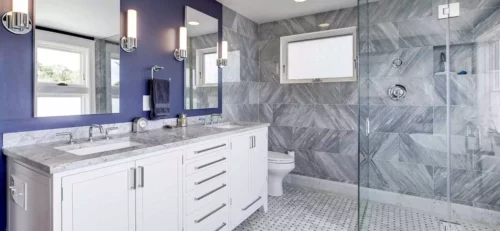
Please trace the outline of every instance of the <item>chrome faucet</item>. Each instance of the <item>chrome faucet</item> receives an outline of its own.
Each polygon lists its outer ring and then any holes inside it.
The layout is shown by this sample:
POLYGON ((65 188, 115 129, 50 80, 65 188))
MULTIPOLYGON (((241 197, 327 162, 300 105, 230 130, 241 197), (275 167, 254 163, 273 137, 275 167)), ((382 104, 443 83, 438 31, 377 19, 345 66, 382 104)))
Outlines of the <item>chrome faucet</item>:
POLYGON ((113 130, 117 130, 119 128, 117 127, 112 127, 105 129, 105 139, 107 140, 111 139, 110 134, 109 136, 109 132, 113 130))
POLYGON ((93 142, 93 128, 99 128, 101 134, 103 133, 103 129, 102 125, 101 125, 94 124, 90 126, 89 129, 89 142, 93 142))
POLYGON ((72 145, 74 144, 73 135, 71 132, 64 132, 60 133, 57 133, 56 136, 65 136, 65 135, 69 136, 69 141, 68 143, 72 145))
POLYGON ((220 114, 212 114, 211 117, 211 124, 214 124, 214 117, 217 118, 217 124, 221 123, 220 122, 223 118, 224 117, 220 114))

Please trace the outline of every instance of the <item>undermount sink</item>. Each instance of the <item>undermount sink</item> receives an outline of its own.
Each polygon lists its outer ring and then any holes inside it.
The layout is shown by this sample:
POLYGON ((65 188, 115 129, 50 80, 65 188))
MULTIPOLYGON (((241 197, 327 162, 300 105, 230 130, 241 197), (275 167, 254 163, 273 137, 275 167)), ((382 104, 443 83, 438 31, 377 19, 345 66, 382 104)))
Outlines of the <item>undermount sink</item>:
POLYGON ((226 129, 240 128, 241 127, 240 125, 236 125, 228 123, 223 123, 221 124, 217 124, 209 125, 209 127, 217 128, 226 129))
POLYGON ((104 142, 106 143, 91 145, 93 144, 82 145, 76 144, 57 147, 55 147, 56 149, 71 153, 72 154, 82 156, 94 154, 103 152, 116 150, 128 148, 141 145, 141 143, 134 142, 130 141, 126 141, 122 142, 114 143, 104 142))

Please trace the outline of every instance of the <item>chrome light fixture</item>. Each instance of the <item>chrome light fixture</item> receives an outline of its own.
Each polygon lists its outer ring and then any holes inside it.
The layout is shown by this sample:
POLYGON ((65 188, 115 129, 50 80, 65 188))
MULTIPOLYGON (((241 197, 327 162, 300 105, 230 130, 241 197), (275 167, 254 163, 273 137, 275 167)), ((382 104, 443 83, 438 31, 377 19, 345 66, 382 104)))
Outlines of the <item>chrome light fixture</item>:
POLYGON ((219 68, 223 68, 227 66, 228 64, 228 42, 226 41, 222 41, 221 49, 219 48, 219 44, 217 44, 217 57, 218 57, 217 61, 217 65, 219 68))
POLYGON ((184 61, 185 58, 187 58, 187 28, 185 27, 180 27, 179 32, 179 48, 174 51, 174 56, 177 61, 184 61))
POLYGON ((127 13, 127 36, 122 37, 121 42, 121 48, 126 52, 132 52, 136 50, 137 48, 137 12, 134 10, 128 10, 127 13))
POLYGON ((15 34, 25 34, 29 33, 32 29, 32 22, 29 17, 29 9, 28 0, 13 0, 12 5, 12 11, 4 14, 2 18, 2 22, 5 28, 9 31, 15 34))

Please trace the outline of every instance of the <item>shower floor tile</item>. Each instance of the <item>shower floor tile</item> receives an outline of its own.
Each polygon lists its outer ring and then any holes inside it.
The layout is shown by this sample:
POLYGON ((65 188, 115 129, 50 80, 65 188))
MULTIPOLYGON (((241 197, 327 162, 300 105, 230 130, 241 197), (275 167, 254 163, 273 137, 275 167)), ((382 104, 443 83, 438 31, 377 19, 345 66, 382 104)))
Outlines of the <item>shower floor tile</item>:
MULTIPOLYGON (((234 230, 239 231, 351 231, 357 231, 357 200, 353 198, 344 197, 330 193, 317 190, 286 185, 284 189, 285 193, 282 197, 269 197, 269 211, 265 214, 261 209, 256 212, 239 226, 234 230)), ((436 217, 421 212, 390 205, 370 202, 365 211, 365 216, 363 220, 363 231, 440 231, 440 219, 436 217)), ((470 224, 462 224, 462 231, 500 231, 500 229, 496 229, 470 224)))

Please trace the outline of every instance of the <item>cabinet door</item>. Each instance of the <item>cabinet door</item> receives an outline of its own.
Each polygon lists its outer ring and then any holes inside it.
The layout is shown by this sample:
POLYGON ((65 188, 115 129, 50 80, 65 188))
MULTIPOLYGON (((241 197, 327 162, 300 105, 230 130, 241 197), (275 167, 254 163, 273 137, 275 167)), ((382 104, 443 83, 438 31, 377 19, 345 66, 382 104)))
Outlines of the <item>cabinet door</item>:
POLYGON ((182 180, 181 176, 182 172, 182 151, 178 151, 148 158, 136 161, 137 173, 137 212, 136 216, 137 222, 137 231, 158 231, 162 230, 174 231, 181 230, 182 202, 182 180))
POLYGON ((260 196, 267 185, 268 163, 268 147, 267 130, 260 130, 252 134, 254 141, 249 156, 249 197, 250 203, 256 200, 260 196))
POLYGON ((112 230, 127 231, 135 231, 135 200, 136 194, 134 189, 134 162, 131 162, 73 175, 62 178, 62 231, 108 231, 112 230))
POLYGON ((236 136, 231 138, 230 170, 231 174, 230 173, 231 213, 231 225, 233 228, 239 224, 242 221, 244 213, 243 213, 242 209, 246 204, 248 200, 248 186, 249 169, 248 156, 251 143, 249 133, 244 135, 236 136))

